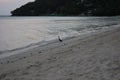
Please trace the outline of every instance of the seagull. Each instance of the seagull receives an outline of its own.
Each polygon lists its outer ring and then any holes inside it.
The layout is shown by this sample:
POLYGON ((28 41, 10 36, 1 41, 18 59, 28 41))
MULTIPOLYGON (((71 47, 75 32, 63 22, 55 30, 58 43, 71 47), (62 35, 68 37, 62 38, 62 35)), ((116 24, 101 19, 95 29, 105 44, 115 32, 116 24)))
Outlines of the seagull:
POLYGON ((60 37, 59 35, 58 37, 58 39, 61 43, 63 41, 60 37))

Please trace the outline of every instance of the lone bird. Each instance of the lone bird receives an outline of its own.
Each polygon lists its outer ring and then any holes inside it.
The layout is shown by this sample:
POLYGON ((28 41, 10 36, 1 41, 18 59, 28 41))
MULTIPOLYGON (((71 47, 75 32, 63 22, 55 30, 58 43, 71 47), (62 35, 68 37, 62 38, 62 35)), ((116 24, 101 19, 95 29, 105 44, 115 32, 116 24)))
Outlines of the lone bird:
POLYGON ((58 37, 58 39, 61 43, 63 41, 60 37, 59 35, 58 37))

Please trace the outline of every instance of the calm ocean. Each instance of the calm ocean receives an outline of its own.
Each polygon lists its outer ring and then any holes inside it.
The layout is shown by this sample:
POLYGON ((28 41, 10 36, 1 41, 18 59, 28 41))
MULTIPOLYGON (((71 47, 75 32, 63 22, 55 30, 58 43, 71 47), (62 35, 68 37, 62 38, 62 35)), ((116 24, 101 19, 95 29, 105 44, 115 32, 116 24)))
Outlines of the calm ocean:
POLYGON ((62 38, 76 36, 81 35, 85 33, 89 33, 88 34, 91 32, 102 29, 106 29, 112 27, 112 25, 119 25, 120 23, 120 17, 118 16, 114 17, 0 17, 0 52, 6 51, 7 50, 11 50, 24 47, 30 45, 30 44, 34 44, 40 42, 42 43, 50 40, 57 39, 58 37, 58 35, 62 38))

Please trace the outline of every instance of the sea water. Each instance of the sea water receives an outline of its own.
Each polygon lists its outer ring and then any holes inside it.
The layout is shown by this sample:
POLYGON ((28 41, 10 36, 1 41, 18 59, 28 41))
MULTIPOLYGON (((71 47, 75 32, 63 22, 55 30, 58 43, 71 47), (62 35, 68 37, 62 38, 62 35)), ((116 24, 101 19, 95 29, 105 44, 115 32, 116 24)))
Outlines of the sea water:
POLYGON ((6 51, 9 50, 21 49, 31 45, 32 46, 37 43, 44 43, 48 41, 56 39, 57 39, 59 35, 60 37, 61 38, 76 36, 81 35, 87 33, 85 34, 89 34, 89 33, 97 30, 109 28, 113 26, 114 25, 119 25, 120 23, 120 18, 119 16, 113 17, 46 17, 43 16, 39 17, 0 17, 0 51, 1 53, 6 51))

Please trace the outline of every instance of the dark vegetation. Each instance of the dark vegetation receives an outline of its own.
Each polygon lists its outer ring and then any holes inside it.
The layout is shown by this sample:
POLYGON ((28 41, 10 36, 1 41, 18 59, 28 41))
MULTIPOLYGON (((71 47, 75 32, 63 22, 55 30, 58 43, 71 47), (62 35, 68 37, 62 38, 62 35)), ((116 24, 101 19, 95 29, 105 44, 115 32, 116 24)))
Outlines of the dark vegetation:
POLYGON ((12 16, 76 16, 80 15, 81 17, 83 15, 88 16, 111 16, 120 15, 120 0, 35 0, 34 2, 30 2, 24 5, 19 8, 18 8, 13 11, 11 11, 12 16))

